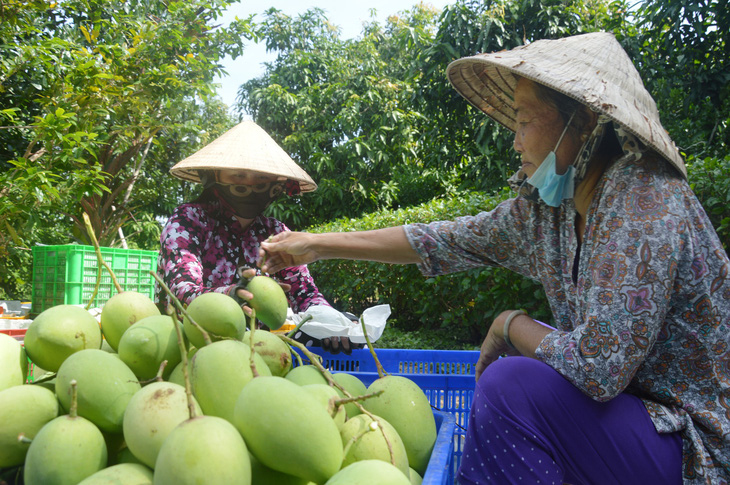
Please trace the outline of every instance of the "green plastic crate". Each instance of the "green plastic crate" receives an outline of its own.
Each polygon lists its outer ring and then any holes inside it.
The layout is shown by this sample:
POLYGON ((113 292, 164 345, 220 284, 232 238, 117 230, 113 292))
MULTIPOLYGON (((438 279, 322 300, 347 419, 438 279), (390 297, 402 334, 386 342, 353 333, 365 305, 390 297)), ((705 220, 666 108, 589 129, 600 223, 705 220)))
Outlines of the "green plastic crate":
MULTIPOLYGON (((36 315, 49 308, 61 304, 88 304, 93 294, 97 279, 99 266, 94 246, 74 245, 56 245, 54 246, 36 246, 32 248, 33 266, 33 275, 31 313, 36 315)), ((112 270, 123 291, 135 291, 154 298, 154 279, 148 272, 156 271, 158 252, 154 251, 113 248, 100 248, 103 260, 112 270)), ((102 266, 100 285, 92 307, 102 307, 117 291, 108 271, 102 266)))

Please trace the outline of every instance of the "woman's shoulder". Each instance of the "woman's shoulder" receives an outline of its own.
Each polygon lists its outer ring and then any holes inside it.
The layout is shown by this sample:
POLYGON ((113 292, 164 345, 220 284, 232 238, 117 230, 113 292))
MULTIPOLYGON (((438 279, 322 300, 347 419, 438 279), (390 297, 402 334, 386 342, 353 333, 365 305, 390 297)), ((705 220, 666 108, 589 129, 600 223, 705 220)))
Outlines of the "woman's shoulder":
POLYGON ((262 226, 271 234, 276 234, 281 232, 290 231, 286 224, 277 219, 273 217, 269 217, 261 215, 257 217, 257 223, 262 226))
POLYGON ((173 223, 189 226, 190 225, 208 225, 215 219, 216 209, 208 203, 191 202, 182 204, 175 208, 168 221, 168 224, 173 223))
POLYGON ((679 184, 686 183, 686 179, 666 160, 662 157, 654 152, 648 151, 637 157, 633 154, 621 157, 616 162, 611 165, 607 171, 607 179, 624 183, 631 182, 642 185, 657 184, 679 184))
POLYGON ((665 159, 655 153, 649 152, 638 158, 631 156, 622 157, 607 169, 600 197, 600 210, 630 210, 637 216, 648 217, 660 214, 685 214, 687 208, 695 204, 696 199, 686 179, 665 159))

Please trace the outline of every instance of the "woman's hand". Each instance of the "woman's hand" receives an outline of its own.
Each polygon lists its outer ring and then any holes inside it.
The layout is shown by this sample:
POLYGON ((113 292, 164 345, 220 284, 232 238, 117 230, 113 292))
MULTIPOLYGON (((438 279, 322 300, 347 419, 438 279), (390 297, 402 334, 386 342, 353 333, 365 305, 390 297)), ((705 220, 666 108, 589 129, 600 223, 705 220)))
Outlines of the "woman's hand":
POLYGON ((518 351, 508 346, 503 337, 503 328, 506 318, 512 313, 512 309, 503 312, 493 321, 487 334, 481 346, 479 358, 476 365, 476 381, 488 366, 499 358, 502 354, 513 355, 522 355, 518 351))
POLYGON ((271 237, 267 240, 261 243, 261 248, 259 252, 259 261, 262 271, 269 273, 275 273, 286 268, 310 263, 319 259, 319 255, 314 250, 310 249, 311 238, 315 235, 298 232, 282 232, 271 237))

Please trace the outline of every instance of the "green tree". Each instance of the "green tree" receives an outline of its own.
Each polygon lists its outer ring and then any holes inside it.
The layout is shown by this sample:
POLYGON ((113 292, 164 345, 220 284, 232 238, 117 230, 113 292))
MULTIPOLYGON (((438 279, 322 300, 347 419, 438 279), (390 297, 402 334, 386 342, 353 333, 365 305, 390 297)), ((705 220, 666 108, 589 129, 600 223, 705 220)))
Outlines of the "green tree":
POLYGON ((384 26, 374 22, 366 25, 360 38, 344 41, 320 11, 314 10, 294 19, 272 9, 260 29, 268 49, 278 52, 278 59, 268 66, 264 75, 241 86, 237 106, 242 113, 248 113, 278 140, 318 182, 321 189, 303 199, 301 205, 276 205, 273 213, 297 228, 341 217, 356 217, 376 211, 417 205, 439 197, 451 197, 468 190, 498 191, 516 166, 511 134, 469 106, 446 81, 445 68, 451 61, 466 55, 512 47, 534 39, 558 37, 602 29, 620 29, 624 24, 625 3, 598 0, 593 2, 549 0, 483 2, 466 0, 447 7, 441 14, 423 3, 389 18, 384 26))
MULTIPOLYGON (((213 78, 222 72, 221 59, 226 55, 239 56, 245 40, 255 37, 250 19, 233 21, 227 29, 216 26, 216 21, 229 3, 221 0, 170 1, 64 0, 50 4, 42 1, 4 3, 0 9, 0 142, 0 168, 0 257, 7 255, 10 247, 27 247, 38 240, 40 227, 66 228, 64 238, 88 242, 81 214, 86 212, 102 245, 118 245, 118 228, 128 228, 131 233, 146 229, 146 237, 154 237, 154 215, 173 204, 156 202, 162 192, 170 202, 181 196, 179 184, 168 179, 167 167, 232 125, 224 105, 215 96, 213 78), (154 170, 144 170, 142 163, 150 163, 154 170)), ((0 272, 14 275, 14 282, 24 282, 18 271, 0 272)), ((3 288, 16 284, 1 275, 3 288)))
POLYGON ((419 48, 428 41, 437 14, 434 10, 419 5, 403 19, 393 19, 385 29, 374 22, 366 27, 361 38, 354 40, 342 40, 320 10, 314 9, 296 18, 291 18, 276 10, 269 10, 259 35, 267 39, 267 48, 278 51, 278 57, 262 77, 245 83, 239 91, 239 109, 250 114, 312 175, 319 185, 318 192, 306 196, 306 209, 285 210, 284 206, 273 207, 275 214, 295 228, 344 216, 357 216, 382 208, 397 207, 400 202, 400 192, 404 186, 420 184, 426 187, 435 185, 433 174, 423 170, 417 147, 416 121, 421 114, 410 109, 410 99, 413 95, 413 81, 405 77, 410 53, 393 42, 395 38, 407 39, 419 48))

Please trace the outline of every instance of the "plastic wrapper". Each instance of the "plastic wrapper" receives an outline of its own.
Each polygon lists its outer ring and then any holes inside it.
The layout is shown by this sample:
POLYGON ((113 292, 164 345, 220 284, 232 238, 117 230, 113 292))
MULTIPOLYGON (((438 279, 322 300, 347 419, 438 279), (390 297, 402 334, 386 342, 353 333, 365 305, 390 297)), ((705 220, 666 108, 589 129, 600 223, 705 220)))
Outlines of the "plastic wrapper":
MULTIPOLYGON (((298 325, 307 316, 313 317, 303 324, 300 330, 312 337, 319 339, 335 337, 349 337, 350 341, 357 344, 365 344, 366 340, 364 336, 361 323, 352 321, 339 311, 331 307, 323 305, 317 305, 309 308, 304 312, 291 315, 290 320, 294 325, 298 325)), ((365 310, 360 317, 364 322, 370 341, 375 342, 381 337, 391 312, 390 306, 387 304, 371 307, 365 310)))

